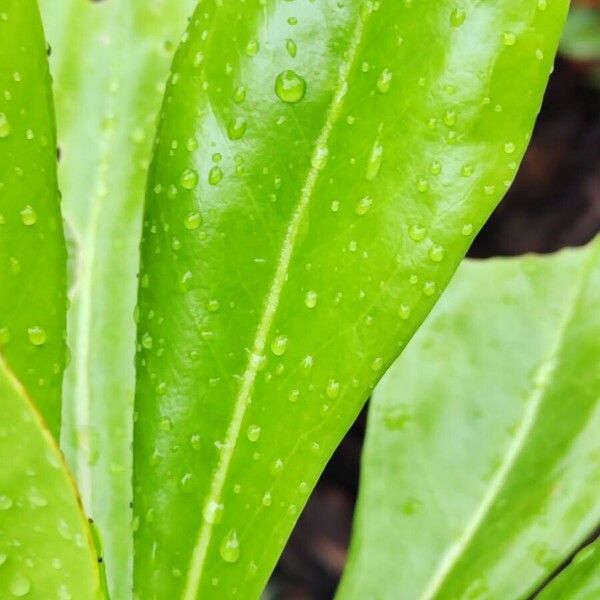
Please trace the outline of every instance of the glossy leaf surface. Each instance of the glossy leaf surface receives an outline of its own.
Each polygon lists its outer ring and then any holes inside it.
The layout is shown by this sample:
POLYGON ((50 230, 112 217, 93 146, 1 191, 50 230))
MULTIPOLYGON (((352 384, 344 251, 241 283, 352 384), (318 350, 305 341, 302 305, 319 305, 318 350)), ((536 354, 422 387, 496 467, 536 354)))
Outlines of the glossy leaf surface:
POLYGON ((54 119, 45 43, 38 10, 35 0, 3 0, 0 6, 0 350, 35 401, 53 433, 58 436, 61 411, 61 384, 65 359, 66 271, 66 254, 61 222, 56 174, 56 145, 54 119))
POLYGON ((465 13, 450 2, 228 2, 205 1, 198 8, 175 60, 164 103, 156 153, 150 174, 142 246, 137 406, 134 452, 134 509, 137 520, 135 589, 143 597, 257 598, 323 466, 380 377, 431 308, 475 234, 509 185, 527 142, 551 66, 567 3, 515 2, 472 4, 465 13))
POLYGON ((144 191, 155 124, 172 55, 195 3, 191 0, 172 2, 164 0, 95 3, 83 0, 41 0, 45 25, 52 50, 51 62, 55 83, 58 127, 61 152, 60 175, 65 218, 68 222, 71 246, 69 339, 72 361, 66 373, 62 445, 77 480, 87 510, 94 519, 102 537, 109 581, 113 597, 120 599, 130 597, 132 537, 131 530, 131 453, 134 382, 135 326, 133 315, 136 301, 140 237, 144 191))
POLYGON ((429 319, 375 391, 370 412, 366 448, 363 457, 361 489, 350 558, 338 597, 343 598, 526 598, 572 553, 600 521, 600 440, 597 435, 600 425, 600 312, 600 238, 587 248, 550 256, 465 263, 429 319))
POLYGON ((600 540, 596 540, 593 544, 587 546, 577 553, 572 562, 552 581, 547 585, 537 598, 541 600, 594 600, 600 597, 600 540))
POLYGON ((69 598, 88 600, 101 597, 97 559, 86 519, 82 512, 74 485, 56 443, 20 384, 9 370, 4 360, 0 359, 0 456, 3 465, 0 471, 0 598, 22 597, 58 600, 69 598))

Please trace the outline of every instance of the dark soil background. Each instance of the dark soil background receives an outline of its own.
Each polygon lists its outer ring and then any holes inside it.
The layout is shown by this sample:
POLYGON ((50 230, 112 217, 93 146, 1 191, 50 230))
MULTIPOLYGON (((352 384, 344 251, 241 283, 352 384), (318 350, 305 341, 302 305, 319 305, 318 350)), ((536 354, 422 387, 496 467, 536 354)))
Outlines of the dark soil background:
MULTIPOLYGON (((600 61, 576 61, 562 54, 557 61, 530 146, 515 182, 506 197, 475 241, 469 255, 475 257, 522 254, 527 252, 548 253, 564 247, 584 244, 600 232, 600 61)), ((328 464, 294 532, 278 565, 271 583, 271 596, 281 600, 327 600, 332 599, 343 569, 350 537, 353 513, 358 490, 361 451, 366 425, 366 409, 348 433, 328 464)), ((575 3, 600 10, 600 0, 575 3)))

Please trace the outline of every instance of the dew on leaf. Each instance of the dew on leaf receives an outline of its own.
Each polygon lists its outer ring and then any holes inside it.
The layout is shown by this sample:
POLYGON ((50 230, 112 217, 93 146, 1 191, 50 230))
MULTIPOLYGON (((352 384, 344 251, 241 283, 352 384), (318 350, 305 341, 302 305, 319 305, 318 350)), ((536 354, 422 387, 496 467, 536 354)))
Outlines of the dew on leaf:
POLYGON ((222 559, 229 563, 234 563, 238 561, 240 553, 240 547, 236 529, 231 529, 222 540, 219 548, 222 559))
POLYGON ((193 190, 197 186, 198 182, 198 174, 195 170, 191 169, 186 169, 182 174, 180 178, 180 184, 184 189, 189 190, 193 190))
POLYGON ((28 329, 28 337, 31 344, 35 346, 41 346, 47 341, 47 337, 46 333, 44 329, 38 326, 33 326, 28 329))
POLYGON ((201 225, 202 221, 202 217, 199 212, 193 211, 188 213, 184 219, 184 227, 189 230, 195 230, 201 225))
POLYGON ((298 103, 304 98, 306 91, 306 80, 292 69, 281 72, 277 77, 275 83, 275 92, 279 99, 286 103, 298 103))
POLYGON ((20 212, 22 223, 27 226, 31 226, 35 224, 37 220, 37 214, 35 210, 30 205, 26 205, 20 212))

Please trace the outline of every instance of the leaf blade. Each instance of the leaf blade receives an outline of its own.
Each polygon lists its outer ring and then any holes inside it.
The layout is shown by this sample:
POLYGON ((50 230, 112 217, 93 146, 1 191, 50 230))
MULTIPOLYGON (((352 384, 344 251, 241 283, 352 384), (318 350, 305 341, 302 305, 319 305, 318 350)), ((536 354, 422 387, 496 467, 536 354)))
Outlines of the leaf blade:
POLYGON ((56 140, 52 97, 44 37, 36 3, 29 0, 22 2, 11 1, 4 3, 0 25, 3 42, 0 51, 0 85, 3 91, 0 106, 0 349, 37 404, 54 435, 58 435, 61 419, 61 382, 65 363, 66 255, 60 212, 56 170, 56 140))
POLYGON ((0 476, 1 495, 0 526, 2 533, 0 557, 3 565, 0 575, 0 588, 4 594, 20 597, 31 593, 37 597, 63 597, 70 594, 74 597, 89 599, 102 597, 97 558, 86 518, 82 512, 76 490, 56 443, 20 384, 9 370, 4 360, 0 357, 0 402, 3 418, 0 428, 0 453, 4 461, 0 476))
POLYGON ((538 105, 566 6, 555 6, 556 13, 521 12, 514 4, 500 10, 475 8, 457 36, 449 7, 349 6, 299 7, 272 1, 265 10, 253 6, 207 2, 198 9, 174 63, 149 182, 142 252, 137 403, 139 415, 134 438, 135 511, 140 520, 135 547, 152 561, 136 565, 136 588, 140 594, 182 593, 188 598, 228 594, 242 582, 249 597, 258 594, 320 470, 382 371, 424 318, 478 229, 500 197, 506 178, 511 178, 538 105), (412 58, 422 50, 422 32, 430 23, 441 34, 433 51, 416 65, 412 58), (527 90, 506 85, 517 62, 526 69, 527 90), (521 46, 515 55, 497 23, 516 29, 521 46), (173 532, 184 528, 195 533, 176 542, 173 532), (404 55, 396 51, 400 28, 404 33, 404 55), (478 165, 461 179, 456 175, 472 161, 478 165), (276 531, 272 538, 256 540, 259 531, 276 531), (399 303, 413 313, 398 320, 399 303), (289 52, 286 36, 294 36, 295 54, 289 52), (541 58, 533 52, 539 43, 545 48, 541 58), (473 44, 483 46, 483 53, 471 53, 473 44))
POLYGON ((534 257, 465 264, 442 302, 375 395, 364 461, 362 487, 350 560, 338 594, 340 598, 372 593, 389 594, 391 587, 418 598, 446 598, 461 593, 485 593, 518 598, 532 591, 592 529, 600 516, 593 492, 598 480, 587 457, 598 448, 591 433, 600 413, 592 392, 599 376, 593 365, 600 349, 592 336, 599 326, 592 307, 597 300, 600 247, 597 240, 590 247, 546 258, 534 257), (384 490, 398 490, 401 497, 386 502, 384 490), (578 408, 565 409, 561 398, 571 398, 578 408), (388 466, 376 466, 385 447, 388 466), (469 347, 457 352, 461 341, 470 340, 469 347), (389 571, 391 558, 403 567, 389 571), (414 462, 421 465, 421 472, 410 472, 414 462))
POLYGON ((164 83, 172 55, 173 41, 179 38, 193 5, 192 0, 174 3, 163 0, 142 3, 84 2, 73 0, 58 3, 48 0, 40 2, 51 46, 61 152, 60 177, 64 196, 63 207, 71 239, 69 343, 73 359, 65 375, 62 447, 75 474, 86 507, 102 534, 110 593, 116 598, 131 597, 131 451, 134 383, 135 325, 133 317, 137 293, 138 251, 147 165, 164 83))

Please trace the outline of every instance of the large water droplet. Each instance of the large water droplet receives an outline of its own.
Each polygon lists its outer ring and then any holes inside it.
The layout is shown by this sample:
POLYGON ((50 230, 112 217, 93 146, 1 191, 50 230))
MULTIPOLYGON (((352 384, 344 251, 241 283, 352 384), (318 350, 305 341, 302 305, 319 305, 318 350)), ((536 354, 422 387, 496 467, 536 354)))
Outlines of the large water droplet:
POLYGON ((37 214, 35 210, 30 205, 26 205, 20 212, 22 223, 27 226, 31 226, 35 224, 37 220, 37 214))
POLYGON ((42 346, 46 342, 47 338, 46 333, 44 329, 38 326, 33 326, 28 329, 28 336, 30 343, 36 346, 42 346))
POLYGON ((234 563, 238 561, 240 553, 240 548, 236 530, 232 528, 223 539, 220 545, 220 552, 222 559, 229 563, 234 563))
POLYGON ((31 588, 31 584, 28 578, 23 575, 17 572, 13 577, 10 583, 10 590, 11 594, 15 597, 24 597, 30 592, 31 588))
POLYGON ((209 172, 208 181, 210 185, 217 185, 223 178, 223 173, 222 169, 218 166, 213 166, 209 172))
POLYGON ((306 82, 304 78, 292 70, 285 70, 277 76, 275 84, 275 92, 279 99, 286 103, 298 103, 304 98, 306 91, 306 82))
POLYGON ((198 182, 198 174, 195 170, 191 169, 186 169, 182 174, 180 178, 180 183, 183 188, 187 190, 192 190, 197 186, 198 182))
POLYGON ((199 212, 195 211, 190 211, 184 219, 184 227, 189 230, 195 230, 201 225, 202 221, 202 217, 199 212))
POLYGON ((241 139, 244 135, 246 130, 247 124, 246 120, 242 117, 236 117, 229 125, 227 129, 227 133, 230 140, 236 140, 241 139))

